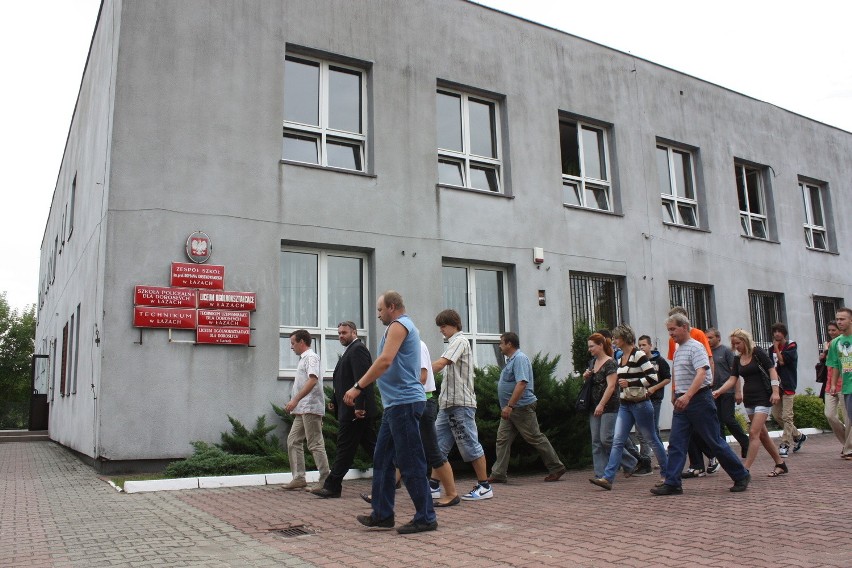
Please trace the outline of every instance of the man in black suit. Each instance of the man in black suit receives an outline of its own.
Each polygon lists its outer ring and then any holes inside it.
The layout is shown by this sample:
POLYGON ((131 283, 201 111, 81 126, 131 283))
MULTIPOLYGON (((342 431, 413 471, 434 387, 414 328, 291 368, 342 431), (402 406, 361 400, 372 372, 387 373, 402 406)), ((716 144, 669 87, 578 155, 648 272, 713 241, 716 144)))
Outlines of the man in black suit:
POLYGON ((346 349, 338 361, 333 374, 333 400, 328 406, 330 411, 336 411, 339 424, 337 443, 337 453, 329 475, 322 486, 311 491, 314 495, 324 498, 336 498, 341 496, 343 478, 351 467, 360 444, 372 459, 376 444, 376 434, 374 423, 376 408, 373 385, 366 386, 356 399, 354 407, 343 403, 343 396, 366 372, 372 364, 371 353, 357 336, 356 324, 350 321, 339 323, 338 330, 339 341, 346 349))

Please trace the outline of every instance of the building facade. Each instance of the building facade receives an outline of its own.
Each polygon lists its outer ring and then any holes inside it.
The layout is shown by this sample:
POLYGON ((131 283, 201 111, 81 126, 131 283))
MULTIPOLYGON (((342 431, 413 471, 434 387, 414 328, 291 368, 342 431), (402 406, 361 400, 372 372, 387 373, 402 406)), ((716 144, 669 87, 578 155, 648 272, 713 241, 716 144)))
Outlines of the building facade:
POLYGON ((38 377, 49 393, 51 437, 107 468, 127 462, 187 456, 192 440, 216 441, 228 414, 248 422, 288 399, 295 363, 287 338, 293 329, 309 328, 327 370, 333 369, 338 353, 337 322, 353 319, 373 352, 383 329, 375 317, 375 297, 387 288, 399 290, 433 354, 442 348, 434 317, 445 306, 459 309, 479 365, 499 363, 496 343, 502 330, 518 331, 524 351, 563 355, 560 374, 569 375, 573 321, 611 327, 623 321, 665 345, 664 319, 671 304, 686 305, 698 327, 748 328, 764 343, 774 320, 785 321, 800 348, 800 388, 813 384, 812 369, 826 320, 850 295, 848 232, 851 134, 596 43, 460 0, 389 0, 104 1, 99 14, 42 245, 36 352, 47 356, 38 377), (226 289, 256 292, 257 310, 251 314, 251 346, 196 345, 194 332, 134 328, 133 297, 135 285, 169 286, 169 263, 186 261, 184 242, 196 230, 206 231, 213 243, 212 263, 225 266, 226 289))

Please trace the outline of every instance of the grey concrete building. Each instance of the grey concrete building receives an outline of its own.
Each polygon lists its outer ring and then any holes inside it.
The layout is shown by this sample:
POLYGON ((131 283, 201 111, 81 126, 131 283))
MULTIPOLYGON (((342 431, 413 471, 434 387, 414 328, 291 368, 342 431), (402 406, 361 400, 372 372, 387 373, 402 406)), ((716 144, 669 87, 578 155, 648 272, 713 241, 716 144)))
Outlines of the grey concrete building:
POLYGON ((47 356, 37 378, 49 396, 51 437, 108 468, 127 461, 168 459, 188 455, 192 439, 216 441, 228 414, 248 422, 288 398, 295 363, 287 336, 302 326, 312 331, 325 366, 332 370, 339 348, 334 334, 339 320, 355 320, 373 352, 383 329, 375 317, 375 296, 386 288, 400 290, 433 355, 442 349, 433 316, 448 305, 461 311, 480 366, 499 361, 495 344, 502 330, 518 331, 524 351, 564 355, 559 373, 569 375, 573 321, 610 326, 623 320, 665 345, 664 317, 671 304, 686 304, 698 326, 747 327, 763 342, 774 319, 784 320, 800 347, 800 388, 813 384, 819 330, 850 294, 848 267, 852 134, 729 90, 565 33, 461 0, 262 0, 104 0, 98 17, 43 240, 36 351, 47 356), (169 263, 186 261, 184 242, 196 229, 208 233, 213 244, 212 264, 225 266, 225 289, 257 293, 250 346, 196 345, 192 330, 141 330, 132 326, 135 285, 169 286, 169 263))

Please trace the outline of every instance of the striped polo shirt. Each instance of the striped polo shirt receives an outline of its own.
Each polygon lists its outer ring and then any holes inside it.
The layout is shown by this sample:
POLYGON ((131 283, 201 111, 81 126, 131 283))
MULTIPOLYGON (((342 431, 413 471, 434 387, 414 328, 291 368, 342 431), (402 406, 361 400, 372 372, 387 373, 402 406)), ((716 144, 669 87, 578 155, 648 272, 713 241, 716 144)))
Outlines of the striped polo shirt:
POLYGON ((438 402, 441 409, 453 406, 471 407, 476 408, 477 404, 474 389, 474 378, 471 349, 468 339, 459 331, 448 339, 448 344, 441 357, 450 361, 443 369, 443 379, 438 402))
POLYGON ((698 369, 705 368, 707 372, 702 387, 711 385, 713 379, 708 355, 704 346, 694 339, 690 338, 684 343, 679 346, 675 352, 673 363, 673 367, 674 389, 676 394, 682 394, 687 392, 695 378, 698 369))

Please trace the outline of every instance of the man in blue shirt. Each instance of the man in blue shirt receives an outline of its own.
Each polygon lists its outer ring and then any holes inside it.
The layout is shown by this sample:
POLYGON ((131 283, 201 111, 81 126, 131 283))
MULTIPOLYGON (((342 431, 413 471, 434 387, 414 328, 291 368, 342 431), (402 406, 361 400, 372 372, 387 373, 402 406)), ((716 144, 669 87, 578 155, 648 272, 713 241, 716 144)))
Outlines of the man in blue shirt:
POLYGON ((389 529, 394 527, 395 469, 399 469, 416 511, 412 521, 397 528, 398 533, 405 534, 436 530, 437 523, 426 473, 426 459, 420 436, 419 422, 425 408, 426 394, 420 381, 421 351, 419 332, 405 310, 402 296, 394 291, 387 291, 377 299, 378 317, 387 328, 379 344, 378 357, 364 374, 344 396, 344 403, 353 406, 361 391, 377 380, 384 410, 373 459, 372 514, 357 516, 359 523, 371 528, 389 529))
POLYGON ((538 451, 549 472, 544 481, 550 482, 557 481, 566 472, 566 468, 560 460, 546 436, 540 430, 536 413, 537 398, 534 393, 534 379, 530 360, 519 348, 519 337, 514 331, 501 334, 499 346, 501 352, 507 359, 498 383, 498 398, 501 409, 501 418, 498 429, 496 447, 497 458, 492 468, 492 473, 489 481, 493 483, 505 483, 507 479, 507 469, 512 443, 519 433, 525 441, 538 451))

